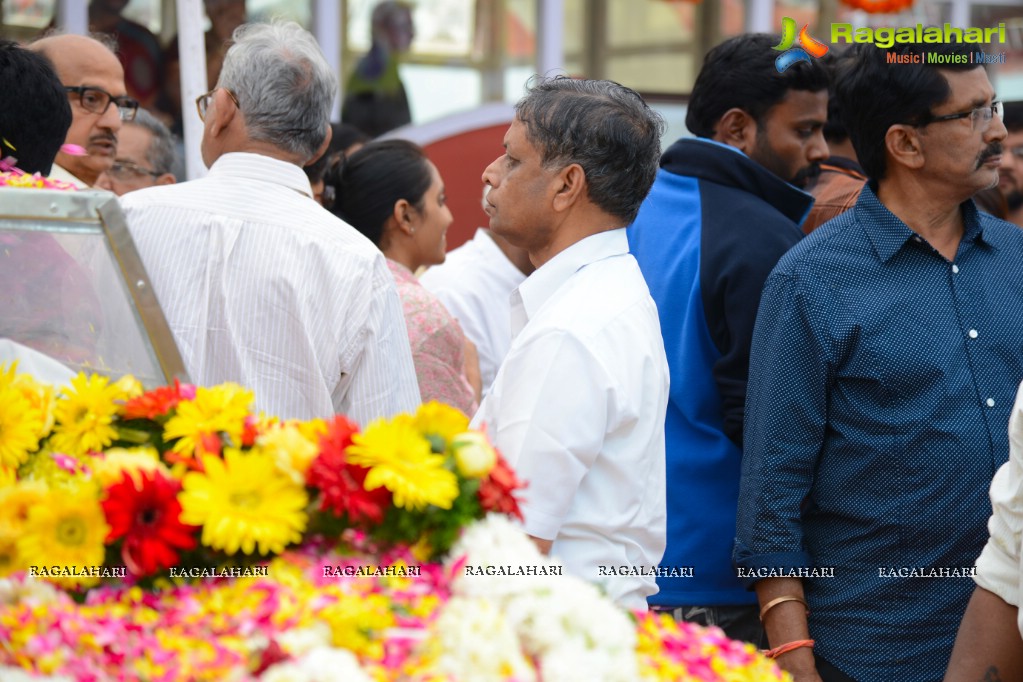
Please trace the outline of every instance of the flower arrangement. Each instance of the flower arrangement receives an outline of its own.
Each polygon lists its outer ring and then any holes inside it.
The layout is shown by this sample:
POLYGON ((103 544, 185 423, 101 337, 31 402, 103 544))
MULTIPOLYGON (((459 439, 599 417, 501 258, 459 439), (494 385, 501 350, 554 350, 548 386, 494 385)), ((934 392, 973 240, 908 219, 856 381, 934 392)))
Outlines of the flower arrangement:
POLYGON ((531 576, 485 575, 462 568, 471 565, 552 565, 510 520, 519 514, 515 493, 522 485, 483 433, 470 431, 464 414, 433 402, 414 413, 372 423, 363 430, 345 419, 285 421, 252 412, 253 394, 233 384, 207 388, 179 384, 146 392, 133 380, 79 375, 62 389, 42 384, 11 367, 0 367, 0 679, 195 681, 218 680, 401 682, 571 680, 603 681, 664 680, 693 682, 789 679, 750 645, 730 641, 718 630, 676 624, 665 616, 622 612, 593 586, 555 570, 531 576))
POLYGON ((113 383, 104 376, 80 374, 58 391, 10 368, 0 368, 0 483, 0 576, 32 568, 64 588, 89 588, 107 578, 149 585, 177 566, 251 566, 311 537, 341 538, 346 531, 361 531, 379 547, 411 546, 419 560, 443 556, 466 524, 490 511, 519 514, 513 492, 522 485, 481 433, 468 432, 468 419, 457 410, 434 402, 421 406, 416 413, 373 422, 363 431, 340 415, 331 420, 284 421, 252 413, 253 393, 231 383, 209 388, 178 384, 146 392, 129 376, 113 383))

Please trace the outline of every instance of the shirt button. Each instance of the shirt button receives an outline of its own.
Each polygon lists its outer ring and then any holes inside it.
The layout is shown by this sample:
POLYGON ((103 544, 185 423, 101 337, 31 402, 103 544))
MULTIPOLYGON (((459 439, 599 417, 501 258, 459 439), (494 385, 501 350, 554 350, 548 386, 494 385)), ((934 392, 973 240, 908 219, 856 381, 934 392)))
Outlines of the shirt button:
POLYGON ((975 339, 978 338, 978 334, 977 330, 973 329, 969 330, 968 335, 971 339, 975 339))
POLYGON ((952 267, 952 271, 954 274, 958 274, 959 273, 959 269, 958 266, 953 264, 952 267))
POLYGON ((989 407, 993 407, 995 406, 995 402, 993 399, 989 398, 986 401, 986 405, 989 407))
POLYGON ((918 243, 922 242, 922 238, 919 236, 915 236, 914 235, 913 240, 918 243))

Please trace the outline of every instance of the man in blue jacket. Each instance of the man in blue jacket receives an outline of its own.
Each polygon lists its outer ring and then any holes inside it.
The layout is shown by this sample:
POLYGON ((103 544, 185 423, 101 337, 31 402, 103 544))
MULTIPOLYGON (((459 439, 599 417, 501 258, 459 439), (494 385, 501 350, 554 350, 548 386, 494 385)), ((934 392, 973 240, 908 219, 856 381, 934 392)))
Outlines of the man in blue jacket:
POLYGON ((777 36, 749 33, 732 38, 711 50, 695 83, 685 124, 698 138, 680 139, 665 152, 653 188, 628 232, 630 249, 639 263, 658 308, 671 379, 666 425, 668 541, 658 580, 660 592, 648 600, 653 608, 672 612, 677 619, 722 627, 729 636, 759 643, 762 637, 754 595, 739 581, 731 559, 739 488, 744 406, 751 340, 762 286, 777 261, 802 235, 800 227, 814 200, 794 185, 804 185, 829 153, 821 132, 827 116, 827 72, 815 61, 797 63, 780 74, 775 66, 777 36), (671 577, 688 574, 670 567, 692 567, 691 577, 671 577))

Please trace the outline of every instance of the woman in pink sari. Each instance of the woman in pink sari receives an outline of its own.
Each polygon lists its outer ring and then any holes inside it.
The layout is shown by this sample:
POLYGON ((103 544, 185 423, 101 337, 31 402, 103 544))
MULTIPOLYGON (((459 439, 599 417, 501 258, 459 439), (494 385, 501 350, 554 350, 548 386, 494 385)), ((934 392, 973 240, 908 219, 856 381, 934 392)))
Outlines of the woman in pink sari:
POLYGON ((328 173, 325 184, 333 190, 333 212, 373 241, 384 254, 395 279, 404 310, 412 353, 423 401, 436 400, 454 406, 470 416, 475 412, 479 398, 479 370, 475 349, 466 339, 458 323, 435 296, 422 286, 414 274, 421 266, 443 263, 446 252, 446 232, 453 219, 445 201, 444 185, 437 169, 418 145, 404 140, 383 140, 369 143, 346 159, 342 159, 328 173))

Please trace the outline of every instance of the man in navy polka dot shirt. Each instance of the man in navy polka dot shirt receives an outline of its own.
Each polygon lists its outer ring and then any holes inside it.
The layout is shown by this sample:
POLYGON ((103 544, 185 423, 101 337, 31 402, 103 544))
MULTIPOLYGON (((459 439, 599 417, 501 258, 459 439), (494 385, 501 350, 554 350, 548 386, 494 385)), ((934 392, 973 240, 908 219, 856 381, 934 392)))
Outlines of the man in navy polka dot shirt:
POLYGON ((855 207, 817 230, 784 255, 765 284, 753 338, 744 435, 745 447, 734 559, 741 578, 756 589, 767 634, 779 662, 799 682, 821 680, 933 682, 942 678, 962 614, 973 588, 973 565, 986 540, 985 524, 992 510, 986 493, 995 471, 1008 457, 1007 422, 1015 391, 1023 376, 1023 230, 976 210, 972 194, 996 184, 1005 129, 988 75, 957 45, 902 45, 861 51, 837 77, 837 95, 859 159, 870 179, 855 207))

